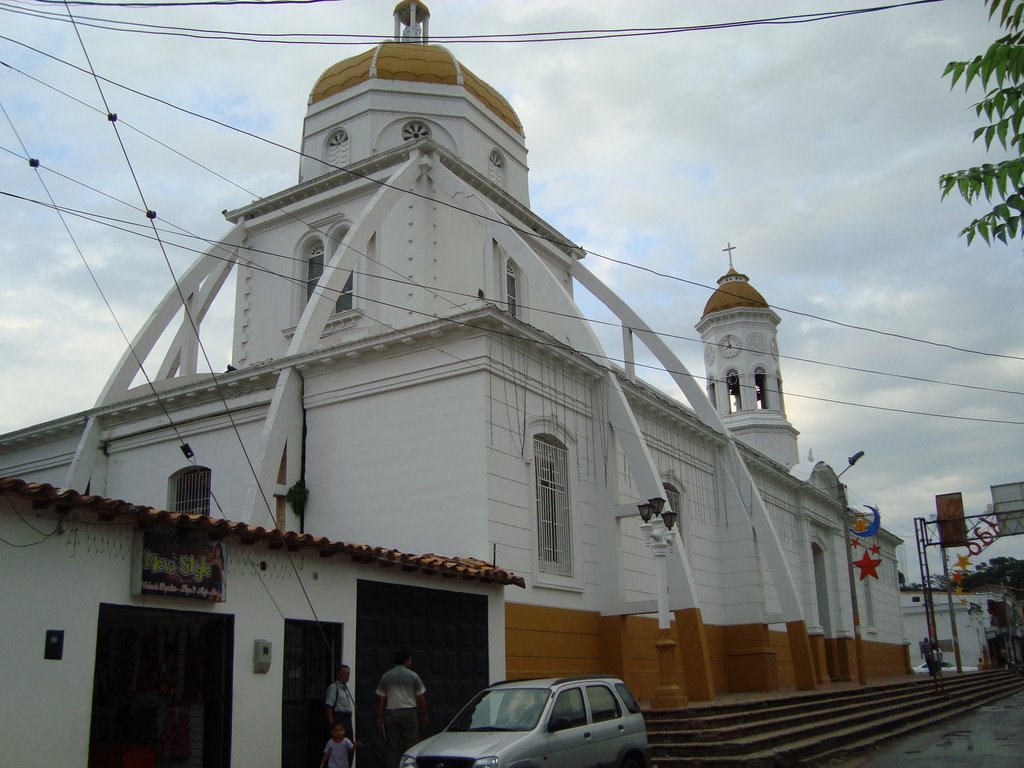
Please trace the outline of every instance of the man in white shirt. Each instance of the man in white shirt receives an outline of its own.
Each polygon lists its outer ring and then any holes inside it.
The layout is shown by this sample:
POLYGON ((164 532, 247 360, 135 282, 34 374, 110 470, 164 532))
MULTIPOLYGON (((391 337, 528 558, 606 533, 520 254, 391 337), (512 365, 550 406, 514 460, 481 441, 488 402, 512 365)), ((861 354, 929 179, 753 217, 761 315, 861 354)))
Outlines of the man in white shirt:
POLYGON ((428 718, 424 685, 418 674, 411 669, 412 659, 411 652, 402 650, 395 654, 395 665, 382 676, 375 693, 378 697, 377 716, 378 728, 383 728, 386 747, 386 768, 398 768, 402 756, 407 749, 419 741, 419 725, 426 725, 428 718))
POLYGON ((342 663, 337 670, 335 679, 327 689, 325 701, 326 716, 329 732, 335 723, 341 723, 345 727, 348 737, 354 741, 355 737, 353 726, 354 700, 347 684, 350 678, 350 667, 342 663))

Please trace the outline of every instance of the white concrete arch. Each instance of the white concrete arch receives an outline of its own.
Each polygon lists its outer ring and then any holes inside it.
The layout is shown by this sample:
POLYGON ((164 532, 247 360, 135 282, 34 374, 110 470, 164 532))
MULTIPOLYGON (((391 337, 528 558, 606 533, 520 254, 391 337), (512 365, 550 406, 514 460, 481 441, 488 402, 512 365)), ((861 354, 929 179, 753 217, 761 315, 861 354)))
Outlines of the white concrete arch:
MULTIPOLYGON (((198 333, 204 318, 238 259, 238 247, 245 235, 244 224, 238 224, 229 231, 226 236, 206 250, 177 280, 175 286, 168 291, 127 347, 96 401, 96 409, 122 399, 141 370, 144 362, 181 308, 184 295, 185 310, 179 327, 153 381, 170 379, 176 376, 194 375, 197 371, 198 333)), ((88 418, 66 476, 65 486, 82 492, 90 482, 100 448, 101 422, 95 414, 88 418)))
POLYGON ((583 265, 577 262, 572 267, 573 276, 620 319, 625 327, 629 328, 654 355, 680 388, 701 421, 727 438, 723 455, 726 467, 725 476, 740 499, 749 500, 747 511, 758 542, 776 586, 784 619, 787 623, 804 620, 799 597, 780 542, 765 505, 735 442, 730 435, 714 407, 707 398, 703 388, 658 335, 619 297, 583 265))
MULTIPOLYGON (((290 357, 316 349, 335 305, 336 300, 370 240, 387 215, 407 193, 402 187, 413 183, 422 171, 419 164, 423 154, 416 152, 387 179, 367 203, 325 265, 319 284, 321 289, 314 292, 304 308, 286 354, 290 357)), ((253 461, 257 482, 250 487, 241 517, 242 522, 259 521, 264 515, 269 503, 264 489, 272 487, 282 453, 295 424, 302 424, 302 397, 303 389, 301 375, 293 366, 281 371, 253 461)))
MULTIPOLYGON (((480 217, 488 238, 494 239, 515 262, 530 289, 530 307, 552 309, 563 314, 559 321, 565 325, 565 337, 562 341, 603 363, 607 356, 592 328, 562 283, 551 271, 524 236, 512 223, 504 224, 502 214, 445 168, 433 175, 435 186, 453 198, 460 197, 460 207, 480 217)), ((644 499, 665 494, 658 469, 642 437, 640 428, 621 388, 616 374, 609 370, 605 377, 609 417, 615 433, 627 455, 634 477, 644 499)), ((674 608, 698 607, 694 580, 683 547, 676 547, 678 558, 671 559, 670 580, 674 608)), ((619 582, 622 570, 619 566, 621 547, 617 541, 619 521, 624 517, 639 517, 635 509, 623 516, 618 509, 610 510, 600 533, 603 553, 614 553, 616 560, 609 558, 605 568, 606 575, 619 582)), ((554 259, 565 259, 565 254, 548 240, 537 238, 533 242, 538 248, 550 250, 554 259)), ((606 596, 609 611, 621 611, 623 607, 620 583, 620 594, 606 596)))
POLYGON ((176 285, 167 292, 124 352, 96 402, 96 408, 116 401, 124 395, 141 369, 142 363, 148 356, 182 306, 182 296, 184 296, 195 325, 194 330, 187 316, 182 318, 182 324, 159 370, 164 374, 157 378, 171 378, 175 372, 182 369, 195 371, 195 336, 206 313, 238 258, 238 247, 244 236, 244 224, 240 223, 231 229, 226 236, 206 250, 176 281, 176 285))

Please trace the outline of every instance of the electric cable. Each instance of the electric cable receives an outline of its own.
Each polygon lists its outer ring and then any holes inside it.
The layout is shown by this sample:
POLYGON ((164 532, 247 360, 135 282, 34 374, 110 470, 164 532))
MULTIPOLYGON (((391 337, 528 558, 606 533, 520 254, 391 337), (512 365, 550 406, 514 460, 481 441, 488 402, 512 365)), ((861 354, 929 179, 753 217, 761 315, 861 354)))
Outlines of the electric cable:
MULTIPOLYGON (((1008 425, 1024 425, 1022 421, 963 416, 926 411, 887 407, 787 391, 786 397, 881 411, 964 421, 1008 425)), ((877 372, 802 358, 791 358, 808 363, 893 377, 941 385, 966 388, 1018 396, 1024 394, 1013 390, 1006 390, 927 379, 884 372, 877 372)), ((523 306, 526 309, 608 326, 621 327, 623 324, 552 310, 523 306)), ((415 313, 434 320, 444 320, 454 323, 459 322, 441 315, 436 315, 358 295, 357 298, 387 307, 415 313)), ((441 293, 449 293, 474 299, 471 295, 445 289, 435 288, 427 289, 417 283, 399 278, 393 278, 376 275, 375 279, 394 282, 429 291, 437 295, 441 293)), ((151 237, 139 232, 123 228, 109 223, 109 217, 99 217, 92 219, 88 214, 72 209, 63 209, 67 213, 85 218, 140 237, 151 237)), ((692 373, 672 370, 660 365, 646 364, 639 361, 634 361, 635 366, 662 373, 686 375, 707 382, 707 377, 692 373)), ((249 262, 247 267, 298 285, 305 285, 305 281, 249 262)), ((612 363, 625 365, 629 361, 609 355, 588 354, 588 356, 598 357, 612 363)), ((239 247, 287 260, 301 260, 294 257, 264 251, 245 246, 239 247)), ((42 201, 37 201, 0 190, 0 195, 45 205, 42 201)), ((173 247, 200 255, 206 252, 186 246, 172 243, 173 247)), ((323 295, 327 291, 339 297, 344 291, 319 287, 314 290, 323 295)), ((696 341, 679 335, 657 332, 662 337, 696 341)), ((212 258, 224 260, 226 257, 210 254, 212 258)), ((547 345, 561 347, 559 342, 551 342, 547 345)), ((374 322, 382 322, 374 318, 367 318, 374 322)), ((365 273, 353 271, 354 274, 366 275, 365 273)), ((196 238, 206 242, 212 242, 203 238, 196 238)), ((780 359, 788 356, 780 355, 780 359)), ((361 256, 367 256, 356 251, 361 256)))
MULTIPOLYGON (((477 219, 498 224, 522 235, 550 242, 560 247, 582 252, 607 261, 695 287, 732 295, 726 286, 713 286, 606 255, 574 244, 565 239, 542 234, 531 229, 515 226, 503 219, 485 216, 465 209, 453 203, 424 195, 413 190, 396 190, 472 216, 477 219)), ((859 331, 974 355, 1004 359, 1024 361, 1024 356, 990 352, 930 340, 899 333, 844 322, 818 315, 773 304, 767 304, 771 309, 859 331)), ((183 113, 220 126, 301 157, 323 161, 252 132, 188 109, 106 78, 94 75, 105 82, 183 113)), ((26 47, 35 52, 83 72, 87 71, 67 61, 0 34, 1 39, 26 47)), ((342 170, 383 187, 389 187, 388 183, 348 168, 333 167, 342 170)), ((19 69, 0 61, 2 65, 21 74, 19 69)))
MULTIPOLYGON (((660 27, 589 28, 559 31, 457 35, 431 35, 430 42, 438 44, 504 44, 557 43, 673 35, 685 33, 717 31, 750 27, 806 24, 941 2, 945 0, 910 0, 906 2, 862 8, 758 18, 739 21, 660 27)), ((161 25, 77 15, 80 25, 119 32, 182 37, 205 40, 293 45, 333 45, 364 46, 379 43, 382 35, 343 33, 267 33, 161 25)), ((272 5, 293 2, 328 2, 332 0, 280 0, 276 3, 253 0, 238 0, 229 3, 214 0, 210 2, 141 3, 72 2, 71 5, 118 8, 147 9, 199 6, 244 5, 272 5)), ((65 18, 50 12, 0 3, 0 8, 12 13, 54 21, 66 22, 65 18)), ((41 5, 62 4, 64 0, 34 0, 41 5)))

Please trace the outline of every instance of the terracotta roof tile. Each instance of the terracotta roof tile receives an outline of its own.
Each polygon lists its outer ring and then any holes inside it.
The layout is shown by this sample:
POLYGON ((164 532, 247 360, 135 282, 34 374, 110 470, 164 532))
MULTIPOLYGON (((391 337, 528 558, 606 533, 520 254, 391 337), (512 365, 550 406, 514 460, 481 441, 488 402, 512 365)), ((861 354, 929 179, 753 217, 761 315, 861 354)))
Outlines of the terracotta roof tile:
POLYGON ((233 535, 247 543, 266 542, 269 546, 294 550, 306 548, 316 550, 324 557, 346 553, 352 560, 362 563, 377 563, 382 566, 399 566, 406 570, 506 585, 525 586, 524 579, 507 570, 474 558, 452 557, 430 553, 419 555, 386 548, 333 540, 326 537, 292 531, 281 531, 208 516, 163 510, 99 496, 82 494, 70 489, 61 489, 47 483, 35 483, 9 477, 0 477, 0 495, 15 496, 60 509, 73 509, 91 512, 104 519, 123 518, 143 526, 159 524, 200 531, 213 538, 223 538, 233 535))

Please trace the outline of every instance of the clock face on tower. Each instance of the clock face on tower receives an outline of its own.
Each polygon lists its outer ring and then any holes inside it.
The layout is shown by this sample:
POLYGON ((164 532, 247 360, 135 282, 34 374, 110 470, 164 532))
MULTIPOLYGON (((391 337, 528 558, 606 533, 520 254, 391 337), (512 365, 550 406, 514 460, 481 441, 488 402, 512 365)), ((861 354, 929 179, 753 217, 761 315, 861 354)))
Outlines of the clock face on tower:
POLYGON ((714 362, 716 356, 715 346, 711 344, 706 344, 705 347, 704 353, 706 365, 711 366, 714 362))
POLYGON ((728 334, 722 338, 720 343, 722 355, 727 358, 735 357, 739 353, 741 344, 740 340, 736 335, 728 334))

